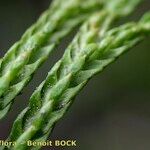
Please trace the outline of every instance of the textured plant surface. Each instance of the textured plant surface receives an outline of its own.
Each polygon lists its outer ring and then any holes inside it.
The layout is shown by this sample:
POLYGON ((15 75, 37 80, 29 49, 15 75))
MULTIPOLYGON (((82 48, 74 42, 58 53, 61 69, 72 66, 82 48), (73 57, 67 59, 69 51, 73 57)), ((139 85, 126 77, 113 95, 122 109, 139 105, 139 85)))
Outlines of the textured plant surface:
POLYGON ((10 108, 13 102, 13 99, 20 93, 23 88, 31 79, 37 69, 48 57, 52 50, 56 47, 60 40, 78 25, 82 23, 84 20, 88 19, 80 29, 72 42, 66 50, 63 56, 54 66, 49 73, 47 77, 35 91, 31 96, 28 107, 22 111, 15 121, 10 135, 8 140, 12 141, 16 141, 16 145, 13 147, 1 147, 0 149, 12 149, 16 150, 37 149, 41 149, 40 145, 36 147, 27 147, 27 141, 29 140, 42 142, 46 140, 52 131, 57 121, 62 118, 81 89, 85 86, 89 79, 102 70, 124 52, 130 49, 148 35, 150 34, 150 13, 147 14, 137 23, 132 22, 111 30, 107 31, 116 18, 120 18, 127 15, 133 11, 135 7, 141 0, 70 0, 55 0, 50 7, 31 28, 28 29, 19 42, 16 43, 6 54, 0 61, 0 119, 6 115, 10 108))
POLYGON ((71 30, 84 20, 93 12, 101 8, 103 4, 102 0, 62 0, 55 0, 50 7, 40 18, 32 27, 27 30, 23 36, 20 41, 13 45, 10 49, 0 61, 0 119, 6 115, 10 108, 13 102, 13 100, 21 91, 26 84, 31 80, 32 76, 40 65, 46 60, 51 52, 54 48, 64 36, 68 34, 71 30))
MULTIPOLYGON (((95 14, 90 20, 83 25, 78 34, 65 52, 61 60, 56 63, 49 73, 46 79, 36 90, 33 94, 30 100, 29 106, 19 115, 14 124, 9 139, 11 141, 16 141, 16 145, 11 149, 20 150, 27 149, 26 141, 30 140, 39 141, 45 141, 48 137, 57 121, 62 118, 65 113, 73 101, 74 98, 85 85, 91 77, 100 72, 108 65, 124 52, 130 49, 134 46, 139 42, 143 40, 143 38, 150 34, 150 14, 146 14, 138 23, 129 23, 113 29, 106 33, 105 32, 110 23, 109 19, 104 15, 108 14, 104 12, 99 13, 95 14)), ((30 149, 37 149, 41 147, 30 147, 30 149)))

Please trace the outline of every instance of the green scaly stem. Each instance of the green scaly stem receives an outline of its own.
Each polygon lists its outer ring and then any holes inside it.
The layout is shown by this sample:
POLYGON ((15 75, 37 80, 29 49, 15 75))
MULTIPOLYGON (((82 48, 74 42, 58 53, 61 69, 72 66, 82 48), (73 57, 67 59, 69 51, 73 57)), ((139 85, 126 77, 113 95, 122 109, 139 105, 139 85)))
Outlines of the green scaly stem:
MULTIPOLYGON (((28 140, 39 141, 45 141, 48 137, 57 121, 62 118, 70 106, 73 101, 75 97, 83 87, 84 87, 91 77, 100 72, 107 66, 115 60, 123 53, 130 49, 145 38, 146 36, 150 35, 150 13, 146 14, 139 23, 129 23, 113 29, 108 32, 104 34, 104 30, 101 30, 104 24, 109 26, 109 22, 107 17, 105 17, 105 13, 101 12, 96 14, 87 22, 83 25, 79 32, 65 52, 63 56, 54 66, 49 73, 46 79, 37 89, 33 94, 30 99, 29 105, 18 117, 14 123, 9 139, 11 141, 16 141, 16 145, 11 149, 16 150, 22 150, 27 149, 26 143, 28 140)), ((28 149, 39 149, 40 147, 31 147, 28 149)))
POLYGON ((55 47, 59 44, 61 39, 65 36, 88 17, 89 15, 97 10, 101 9, 104 4, 101 0, 55 0, 50 7, 39 19, 35 24, 28 29, 22 37, 21 40, 14 44, 1 60, 0 63, 0 119, 2 119, 8 112, 13 103, 14 98, 16 97, 29 82, 38 68, 43 64, 50 54, 55 47))

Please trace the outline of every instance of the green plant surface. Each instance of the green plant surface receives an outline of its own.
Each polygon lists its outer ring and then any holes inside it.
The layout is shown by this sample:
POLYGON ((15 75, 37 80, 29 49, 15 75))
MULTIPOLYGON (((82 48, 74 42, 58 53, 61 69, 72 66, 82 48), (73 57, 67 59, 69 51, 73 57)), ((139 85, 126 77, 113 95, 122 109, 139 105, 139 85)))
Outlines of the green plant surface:
POLYGON ((21 40, 14 44, 0 61, 0 120, 7 114, 9 110, 12 105, 14 99, 30 81, 33 75, 43 62, 47 59, 50 54, 59 43, 61 39, 65 36, 88 17, 91 13, 97 10, 101 9, 104 3, 100 0, 85 0, 87 1, 81 0, 55 0, 50 7, 39 19, 35 24, 28 29, 22 37, 21 40))
POLYGON ((37 69, 43 64, 50 54, 59 43, 61 39, 65 36, 71 31, 79 24, 89 17, 90 14, 102 8, 110 10, 113 16, 123 16, 127 15, 133 11, 135 7, 141 0, 116 0, 115 5, 110 5, 111 1, 95 0, 54 0, 50 7, 39 19, 32 27, 28 29, 22 37, 21 40, 14 44, 1 60, 0 63, 0 119, 6 116, 12 105, 15 97, 19 94, 32 78, 37 69), (120 8, 115 12, 115 7, 120 8))
MULTIPOLYGON (((47 78, 42 83, 31 96, 29 106, 23 110, 14 123, 11 133, 8 140, 12 141, 16 141, 16 145, 11 149, 18 150, 22 150, 27 149, 26 143, 28 140, 41 141, 45 141, 48 137, 52 131, 56 122, 62 118, 72 103, 75 97, 79 92, 87 83, 94 75, 102 71, 107 66, 114 61, 123 53, 132 48, 150 34, 150 13, 147 13, 138 23, 134 22, 128 23, 119 27, 113 29, 109 31, 104 34, 102 29, 103 25, 108 25, 109 27, 108 21, 106 16, 105 18, 105 13, 101 12, 96 14, 87 22, 83 25, 78 34, 70 45, 65 52, 63 56, 54 66, 48 74, 47 78)), ((38 149, 41 147, 30 147, 30 149, 38 149)))

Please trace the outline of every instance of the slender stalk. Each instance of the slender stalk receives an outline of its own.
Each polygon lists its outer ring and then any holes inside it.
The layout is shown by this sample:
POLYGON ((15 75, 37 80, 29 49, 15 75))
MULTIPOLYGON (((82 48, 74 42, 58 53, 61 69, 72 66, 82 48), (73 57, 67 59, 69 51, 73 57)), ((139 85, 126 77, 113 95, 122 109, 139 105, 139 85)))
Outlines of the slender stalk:
POLYGON ((104 4, 101 0, 61 0, 55 0, 50 7, 39 19, 35 24, 26 31, 21 40, 14 44, 1 60, 0 63, 0 119, 2 119, 8 112, 13 103, 14 98, 16 97, 29 82, 38 68, 43 64, 50 54, 59 43, 61 39, 65 36, 88 17, 91 13, 97 10, 101 9, 104 4))
MULTIPOLYGON (((45 141, 48 137, 57 121, 62 118, 70 106, 74 99, 81 89, 85 86, 89 79, 102 70, 111 63, 123 53, 131 48, 141 41, 148 35, 150 35, 150 14, 145 15, 142 20, 137 23, 129 23, 113 29, 108 32, 104 34, 102 26, 107 25, 108 19, 105 12, 101 12, 96 14, 87 22, 83 25, 78 34, 68 48, 60 61, 58 61, 49 73, 46 79, 37 89, 33 94, 30 99, 29 105, 18 117, 14 123, 9 139, 11 141, 16 141, 16 145, 12 148, 15 150, 23 150, 27 148, 26 142, 29 140, 40 141, 45 141)), ((30 147, 30 149, 39 149, 40 147, 30 147)))
POLYGON ((133 11, 135 7, 141 0, 116 0, 116 3, 110 6, 113 0, 104 0, 106 1, 100 0, 59 0, 55 0, 50 7, 39 19, 33 26, 28 29, 22 37, 21 40, 14 44, 10 49, 0 61, 0 119, 6 116, 12 105, 15 97, 19 94, 32 78, 37 69, 43 64, 50 54, 59 43, 61 39, 69 33, 75 27, 86 19, 91 13, 96 11, 104 5, 107 10, 108 10, 116 16, 123 16, 127 15, 133 11), (116 12, 116 4, 118 10, 116 12))

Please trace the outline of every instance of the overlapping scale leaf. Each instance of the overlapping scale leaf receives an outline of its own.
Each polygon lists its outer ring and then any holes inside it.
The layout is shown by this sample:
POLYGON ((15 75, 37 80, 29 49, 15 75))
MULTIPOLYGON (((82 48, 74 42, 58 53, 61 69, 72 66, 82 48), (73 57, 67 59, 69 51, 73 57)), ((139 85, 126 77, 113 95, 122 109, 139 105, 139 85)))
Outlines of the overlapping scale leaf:
POLYGON ((90 0, 86 1, 80 0, 65 0, 61 1, 57 0, 52 3, 49 9, 45 12, 33 26, 28 29, 22 37, 20 41, 13 45, 10 49, 0 61, 0 119, 4 117, 7 113, 12 104, 14 99, 23 89, 29 82, 32 78, 33 75, 40 66, 48 57, 63 37, 67 35, 70 31, 86 19, 88 16, 90 14, 101 8, 104 3, 100 0, 90 0))

